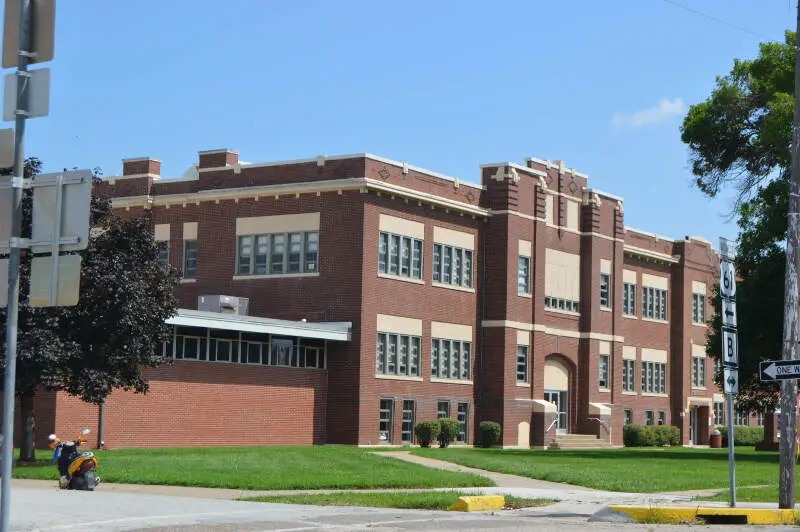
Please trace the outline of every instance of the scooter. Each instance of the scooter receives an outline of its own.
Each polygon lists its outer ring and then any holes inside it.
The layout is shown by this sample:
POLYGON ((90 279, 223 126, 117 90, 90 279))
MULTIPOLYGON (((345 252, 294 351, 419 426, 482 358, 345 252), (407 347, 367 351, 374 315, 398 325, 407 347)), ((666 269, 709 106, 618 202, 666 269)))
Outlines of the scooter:
POLYGON ((96 474, 98 463, 97 459, 92 452, 78 452, 78 446, 86 442, 86 435, 90 433, 89 429, 84 429, 75 441, 61 441, 54 433, 49 436, 50 448, 54 449, 53 461, 57 463, 60 477, 58 486, 62 489, 93 491, 100 482, 100 478, 96 474))

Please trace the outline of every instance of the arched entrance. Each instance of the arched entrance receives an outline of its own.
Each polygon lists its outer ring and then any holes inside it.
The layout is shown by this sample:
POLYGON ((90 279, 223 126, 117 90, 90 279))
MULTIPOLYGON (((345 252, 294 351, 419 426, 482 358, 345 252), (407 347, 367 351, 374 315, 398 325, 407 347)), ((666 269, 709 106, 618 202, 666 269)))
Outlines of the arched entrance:
POLYGON ((565 434, 569 433, 568 419, 569 419, 569 369, 565 364, 554 358, 550 357, 545 361, 544 376, 544 400, 556 405, 556 434, 565 434))

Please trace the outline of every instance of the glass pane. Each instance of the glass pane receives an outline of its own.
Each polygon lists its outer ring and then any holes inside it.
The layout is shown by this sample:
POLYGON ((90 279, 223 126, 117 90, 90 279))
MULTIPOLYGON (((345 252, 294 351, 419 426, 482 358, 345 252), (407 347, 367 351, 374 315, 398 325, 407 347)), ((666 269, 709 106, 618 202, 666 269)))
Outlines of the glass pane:
POLYGON ((451 283, 452 253, 452 248, 446 245, 443 249, 443 261, 442 282, 449 284, 451 283))
POLYGON ((269 248, 269 235, 258 235, 256 239, 255 268, 255 274, 259 275, 263 275, 267 273, 268 256, 269 248))
POLYGON ((301 258, 303 247, 303 235, 300 233, 291 233, 289 236, 289 249, 287 265, 287 273, 299 273, 301 270, 301 258))
POLYGON ((388 235, 385 233, 379 233, 379 247, 378 268, 379 273, 386 273, 388 264, 388 235))
POLYGON ((284 259, 286 248, 285 235, 281 234, 272 235, 271 271, 271 273, 276 274, 284 273, 284 259))
POLYGON ((472 260, 473 252, 465 249, 464 254, 464 281, 463 286, 470 288, 472 287, 472 267, 473 269, 472 260))
POLYGON ((402 241, 401 256, 401 261, 400 274, 404 276, 410 276, 411 260, 411 239, 407 237, 403 237, 402 241))
POLYGON ((186 240, 184 243, 184 278, 192 278, 196 277, 197 259, 197 240, 186 240))
POLYGON ((305 234, 305 247, 304 272, 309 273, 318 272, 318 248, 319 244, 318 240, 319 236, 318 232, 309 232, 305 234))
POLYGON ((390 238, 390 268, 389 273, 396 275, 399 273, 400 261, 400 237, 393 235, 390 238))
POLYGON ((442 246, 435 243, 433 251, 433 281, 439 282, 441 279, 441 260, 442 246))
POLYGON ((247 349, 247 363, 254 364, 261 364, 261 344, 257 343, 246 343, 247 349))
POLYGON ((387 373, 391 374, 395 374, 397 370, 397 360, 398 336, 393 334, 388 336, 388 352, 387 373))
POLYGON ((400 344, 399 362, 398 373, 401 375, 407 375, 408 373, 409 340, 409 336, 399 336, 400 344))
POLYGON ((461 378, 465 380, 471 380, 471 343, 465 341, 462 345, 462 352, 461 361, 462 365, 461 372, 461 378))
POLYGON ((440 377, 439 372, 440 357, 439 356, 439 346, 440 342, 437 338, 432 340, 431 361, 431 372, 433 377, 440 377))
POLYGON ((463 257, 463 250, 459 248, 454 248, 453 252, 452 281, 453 285, 461 285, 463 257))
POLYGON ((385 373, 386 347, 386 335, 383 333, 378 333, 377 337, 376 358, 376 369, 377 373, 381 374, 385 373))
POLYGON ((421 279, 422 275, 421 273, 422 265, 422 246, 423 244, 421 240, 414 240, 413 244, 412 267, 412 277, 416 279, 421 279))
POLYGON ((420 352, 421 339, 418 337, 411 337, 410 366, 410 376, 419 376, 420 352))

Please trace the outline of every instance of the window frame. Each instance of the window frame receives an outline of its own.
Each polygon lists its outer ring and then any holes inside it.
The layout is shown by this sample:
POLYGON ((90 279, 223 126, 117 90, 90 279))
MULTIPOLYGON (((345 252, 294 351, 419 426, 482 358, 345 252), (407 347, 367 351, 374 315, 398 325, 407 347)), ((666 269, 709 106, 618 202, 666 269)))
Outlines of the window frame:
POLYGON ((529 347, 531 346, 518 344, 517 346, 516 371, 516 382, 519 384, 529 384, 530 378, 529 364, 530 358, 529 347))
POLYGON ((642 318, 657 321, 668 322, 668 291, 650 286, 642 286, 642 303, 641 307, 642 313, 642 318))
POLYGON ((197 269, 199 262, 199 248, 197 239, 185 239, 183 242, 183 264, 182 277, 185 279, 197 279, 197 269), (190 248, 193 248, 193 258, 189 257, 190 248), (193 264, 190 269, 190 262, 193 261, 193 264))
POLYGON ((636 389, 635 385, 636 381, 635 377, 636 373, 636 359, 623 359, 623 375, 622 392, 636 393, 636 389))
POLYGON ((610 384, 609 379, 610 371, 609 366, 610 360, 610 356, 606 354, 600 354, 598 360, 598 388, 602 390, 610 390, 610 384))
POLYGON ((474 250, 434 241, 433 248, 432 282, 442 285, 451 286, 470 290, 474 289, 474 250), (459 264, 458 272, 456 276, 456 265, 459 264))
POLYGON ((637 285, 634 283, 623 282, 623 291, 622 314, 623 316, 636 317, 636 313, 637 285))
POLYGON ((692 325, 706 325, 706 312, 707 302, 705 294, 692 292, 692 325))
POLYGON ((530 296, 532 294, 530 278, 531 277, 530 270, 531 258, 523 255, 518 255, 518 287, 517 285, 518 295, 530 296))
POLYGON ((472 362, 473 350, 471 341, 455 340, 451 339, 435 337, 431 339, 431 378, 438 379, 468 381, 472 381, 472 362), (464 375, 467 369, 467 376, 464 375))
POLYGON ((395 401, 393 398, 380 397, 379 402, 378 440, 383 444, 392 445, 393 443, 393 433, 395 401), (382 426, 386 425, 389 428, 386 431, 382 430, 382 426), (385 441, 382 437, 384 432, 388 433, 385 441), (388 419, 383 417, 385 412, 388 412, 388 419), (386 403, 388 407, 383 406, 386 403))
POLYGON ((378 274, 388 276, 422 281, 424 268, 424 240, 415 237, 384 231, 379 231, 378 238, 378 274), (398 244, 396 256, 392 251, 394 241, 398 244), (395 255, 397 260, 395 265, 394 260, 395 255), (406 255, 406 242, 408 246, 406 255), (391 270, 396 267, 396 271, 391 270), (402 273, 405 268, 406 272, 402 273))
POLYGON ((457 442, 467 444, 469 439, 469 426, 470 404, 469 402, 457 402, 457 416, 456 418, 459 423, 459 434, 456 439, 457 442), (462 413, 462 407, 464 408, 462 413))
POLYGON ((402 405, 401 443, 406 443, 413 444, 415 440, 415 435, 414 430, 416 423, 416 400, 412 399, 404 399, 402 405), (407 419, 407 412, 411 412, 407 419), (409 404, 412 408, 406 408, 409 404), (408 435, 408 439, 406 439, 406 435, 408 435))
POLYGON ((319 273, 319 230, 309 231, 299 231, 293 231, 237 235, 236 242, 235 265, 235 276, 244 278, 251 277, 260 277, 295 276, 311 275, 319 273), (249 254, 245 255, 242 251, 246 242, 249 247, 249 254), (265 253, 259 253, 259 242, 264 243, 265 253), (298 260, 291 260, 292 255, 296 255, 298 260), (299 251, 293 252, 293 247, 299 247, 299 251), (278 264, 280 264, 280 271, 275 271, 278 264), (292 238, 299 236, 299 242, 292 238), (298 270, 292 269, 295 264, 298 270), (278 247, 283 251, 277 252, 278 247), (277 255, 281 256, 280 262, 277 255))
POLYGON ((599 300, 600 308, 607 309, 611 309, 611 275, 607 273, 600 273, 599 300))
POLYGON ((377 331, 376 336, 376 361, 375 376, 420 377, 421 349, 422 337, 414 335, 377 331), (405 371, 401 373, 400 368, 405 366, 405 371), (405 344, 406 350, 404 356, 403 349, 405 344), (390 368, 395 368, 391 372, 390 368), (403 359, 405 355, 405 363, 403 359))

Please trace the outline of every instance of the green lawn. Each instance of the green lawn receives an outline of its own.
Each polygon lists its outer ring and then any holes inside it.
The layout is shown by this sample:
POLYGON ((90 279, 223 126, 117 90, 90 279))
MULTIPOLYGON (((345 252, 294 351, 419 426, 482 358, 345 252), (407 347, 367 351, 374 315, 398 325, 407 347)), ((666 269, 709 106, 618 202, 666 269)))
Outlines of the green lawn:
MULTIPOLYGON (((257 497, 241 499, 247 501, 311 505, 334 506, 355 506, 388 508, 445 510, 454 504, 460 496, 470 494, 453 492, 425 491, 427 492, 349 493, 317 494, 302 494, 294 495, 257 497)), ((524 499, 506 496, 506 508, 521 508, 548 505, 559 501, 552 499, 524 499)))
MULTIPOLYGON (((665 491, 676 491, 727 487, 729 482, 727 449, 651 448, 600 450, 594 451, 559 451, 435 448, 412 450, 413 454, 430 458, 440 459, 471 467, 550 481, 567 483, 605 490, 647 493, 665 491)), ((778 453, 756 452, 750 448, 736 450, 736 474, 737 486, 777 485, 778 477, 778 453)))
MULTIPOLYGON (((777 503, 779 498, 779 490, 777 485, 767 487, 749 488, 737 488, 736 493, 737 502, 764 502, 777 503)), ((702 500, 725 501, 729 502, 730 498, 729 489, 714 496, 702 497, 696 497, 696 500, 702 500)), ((800 493, 796 489, 795 498, 795 502, 800 502, 800 493)))
MULTIPOLYGON (((258 447, 139 449, 103 451, 96 452, 99 462, 99 474, 104 482, 190 486, 255 490, 417 488, 494 486, 493 482, 476 475, 437 470, 371 454, 370 450, 351 447, 322 446, 318 447, 258 447)), ((56 467, 49 459, 53 452, 37 452, 38 464, 14 467, 14 478, 57 480, 56 467)))

